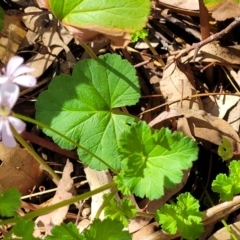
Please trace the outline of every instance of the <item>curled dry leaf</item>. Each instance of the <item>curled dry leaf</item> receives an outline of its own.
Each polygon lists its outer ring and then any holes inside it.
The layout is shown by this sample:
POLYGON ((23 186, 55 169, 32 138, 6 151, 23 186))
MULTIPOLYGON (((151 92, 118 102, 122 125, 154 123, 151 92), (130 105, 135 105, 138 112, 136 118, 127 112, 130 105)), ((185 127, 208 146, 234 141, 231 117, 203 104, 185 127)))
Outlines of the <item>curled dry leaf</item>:
POLYGON ((131 41, 131 37, 129 33, 124 32, 120 31, 114 31, 112 30, 110 31, 106 29, 98 29, 99 32, 91 30, 73 27, 71 26, 64 25, 66 28, 77 40, 85 42, 98 41, 103 41, 109 39, 113 48, 123 48, 127 46, 130 42, 131 41))
POLYGON ((38 187, 44 179, 45 175, 41 168, 39 164, 27 150, 23 149, 18 146, 14 148, 9 148, 5 147, 1 142, 0 145, 0 157, 1 161, 0 170, 0 184, 3 188, 3 190, 13 187, 17 187, 23 195, 30 194, 30 193, 34 187, 38 187))
POLYGON ((222 139, 223 137, 229 140, 232 145, 233 149, 233 151, 239 151, 240 149, 240 140, 238 135, 236 132, 229 123, 224 120, 209 114, 204 115, 206 116, 200 115, 198 115, 186 116, 187 121, 185 121, 183 125, 180 121, 179 123, 178 121, 178 130, 183 132, 185 135, 192 136, 196 138, 206 146, 209 146, 206 143, 210 142, 218 146, 222 144, 222 139), (179 124, 182 124, 180 128, 179 124))
MULTIPOLYGON (((52 205, 62 201, 65 200, 72 198, 72 193, 73 181, 70 175, 73 170, 73 166, 71 162, 67 161, 67 162, 64 168, 63 173, 61 180, 60 180, 55 194, 50 203, 50 205, 52 205)), ((68 211, 69 206, 65 206, 47 214, 38 217, 35 221, 36 225, 40 222, 42 222, 46 228, 46 234, 50 234, 51 227, 54 225, 59 225, 64 219, 68 211)), ((37 233, 35 231, 35 237, 37 233)))

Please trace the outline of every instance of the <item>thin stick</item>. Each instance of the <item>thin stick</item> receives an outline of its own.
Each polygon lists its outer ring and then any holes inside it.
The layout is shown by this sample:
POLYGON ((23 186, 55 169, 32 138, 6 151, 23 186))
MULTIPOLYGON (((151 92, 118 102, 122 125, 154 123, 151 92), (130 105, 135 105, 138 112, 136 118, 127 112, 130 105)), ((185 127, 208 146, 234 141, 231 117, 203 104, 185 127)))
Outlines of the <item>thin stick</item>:
MULTIPOLYGON (((236 93, 206 93, 196 94, 189 96, 186 97, 182 99, 183 100, 185 100, 198 97, 209 96, 227 95, 238 96, 239 96, 240 98, 240 92, 236 93)), ((164 106, 174 104, 172 103, 176 103, 180 101, 181 101, 181 99, 179 99, 171 102, 167 102, 158 106, 155 107, 142 112, 138 114, 138 116, 146 113, 149 112, 156 110, 164 106)))
MULTIPOLYGON (((174 60, 175 60, 179 59, 182 55, 191 51, 195 49, 194 58, 193 56, 193 61, 195 60, 197 53, 201 47, 209 43, 222 37, 232 30, 234 28, 240 24, 240 17, 238 17, 224 29, 221 31, 215 34, 214 34, 200 42, 196 43, 189 47, 182 50, 175 56, 174 60)), ((169 67, 169 64, 168 65, 169 67)))

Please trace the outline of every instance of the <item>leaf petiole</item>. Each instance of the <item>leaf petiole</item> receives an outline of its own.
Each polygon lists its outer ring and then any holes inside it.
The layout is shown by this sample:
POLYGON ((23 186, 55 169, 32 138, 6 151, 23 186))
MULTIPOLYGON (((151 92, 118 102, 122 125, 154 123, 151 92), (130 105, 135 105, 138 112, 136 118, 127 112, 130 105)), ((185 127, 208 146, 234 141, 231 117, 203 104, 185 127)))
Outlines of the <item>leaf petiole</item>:
POLYGON ((116 170, 115 170, 106 162, 102 159, 96 155, 94 154, 90 151, 77 143, 64 135, 45 124, 33 119, 20 114, 14 113, 13 112, 13 116, 17 118, 21 119, 27 122, 33 123, 33 124, 37 125, 42 128, 46 128, 47 130, 51 131, 56 134, 68 141, 72 144, 76 146, 76 147, 81 149, 93 157, 97 159, 102 163, 106 165, 109 169, 116 174, 117 174, 116 170))

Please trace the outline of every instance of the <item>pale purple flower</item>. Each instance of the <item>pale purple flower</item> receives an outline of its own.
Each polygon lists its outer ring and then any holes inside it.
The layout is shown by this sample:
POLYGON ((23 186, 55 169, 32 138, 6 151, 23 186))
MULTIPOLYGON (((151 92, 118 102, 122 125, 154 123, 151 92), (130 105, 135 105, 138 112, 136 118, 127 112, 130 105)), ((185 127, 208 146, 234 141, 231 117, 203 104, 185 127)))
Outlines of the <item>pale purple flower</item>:
POLYGON ((36 85, 36 78, 30 75, 27 75, 27 73, 30 73, 34 71, 34 69, 24 64, 23 65, 24 60, 22 57, 18 56, 13 56, 9 61, 6 66, 7 67, 2 68, 0 76, 0 84, 2 84, 6 82, 10 82, 26 87, 32 87, 36 85))
POLYGON ((26 124, 22 121, 12 116, 12 114, 11 110, 18 98, 19 94, 19 87, 16 85, 12 83, 7 82, 0 85, 0 140, 2 140, 3 144, 8 147, 15 147, 16 145, 16 141, 13 135, 11 130, 10 125, 19 133, 21 133, 25 130, 26 124))

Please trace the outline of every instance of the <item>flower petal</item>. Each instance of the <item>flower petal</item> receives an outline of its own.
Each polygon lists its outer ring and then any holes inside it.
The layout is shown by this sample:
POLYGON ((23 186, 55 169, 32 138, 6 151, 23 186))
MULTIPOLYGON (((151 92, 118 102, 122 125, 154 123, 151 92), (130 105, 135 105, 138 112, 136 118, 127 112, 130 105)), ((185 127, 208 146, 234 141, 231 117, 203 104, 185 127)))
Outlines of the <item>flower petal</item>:
POLYGON ((20 76, 19 76, 15 78, 14 78, 13 82, 19 85, 26 87, 32 87, 36 85, 36 78, 30 75, 22 75, 20 76))
POLYGON ((15 147, 17 145, 16 142, 16 141, 11 131, 9 123, 6 118, 2 123, 2 141, 5 146, 10 147, 15 147))
POLYGON ((8 82, 5 83, 1 85, 0 86, 0 102, 3 106, 8 108, 10 111, 16 102, 18 98, 19 94, 19 87, 15 84, 8 82))
POLYGON ((25 65, 22 65, 18 67, 12 74, 12 78, 14 78, 20 75, 32 72, 34 71, 34 69, 30 67, 25 65))
POLYGON ((10 116, 9 115, 8 119, 11 124, 14 128, 19 134, 23 132, 24 131, 26 127, 26 123, 25 123, 21 120, 17 118, 10 116))
POLYGON ((1 76, 0 79, 0 84, 5 83, 7 81, 8 81, 9 78, 5 76, 1 76))
POLYGON ((13 74, 18 67, 21 66, 24 61, 24 59, 22 57, 18 56, 13 56, 8 62, 8 63, 6 67, 6 75, 9 77, 13 74))
POLYGON ((3 121, 4 120, 0 119, 0 141, 2 141, 2 129, 3 121))

